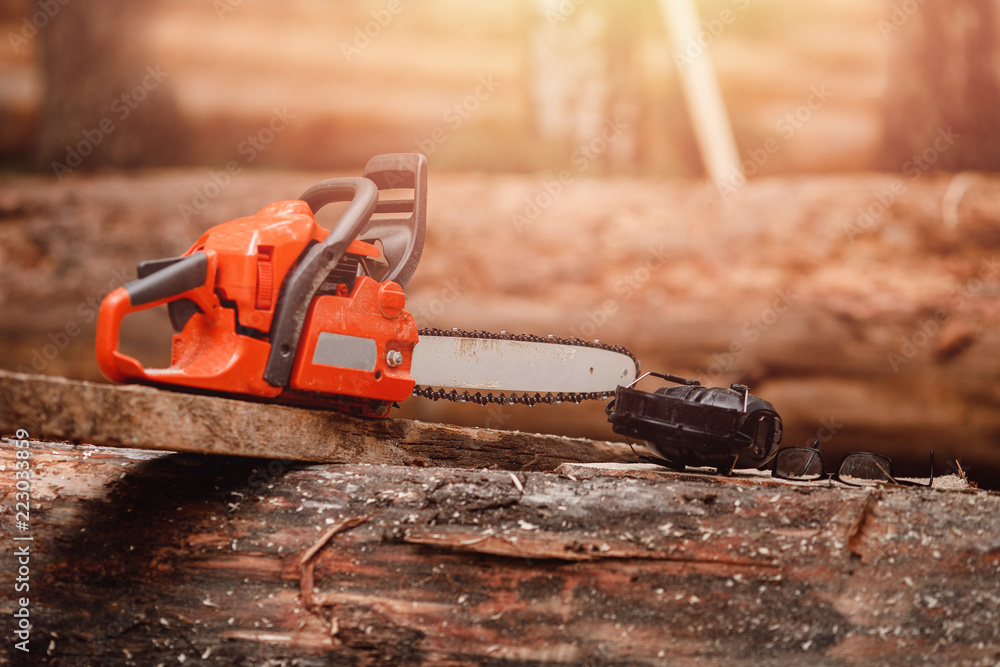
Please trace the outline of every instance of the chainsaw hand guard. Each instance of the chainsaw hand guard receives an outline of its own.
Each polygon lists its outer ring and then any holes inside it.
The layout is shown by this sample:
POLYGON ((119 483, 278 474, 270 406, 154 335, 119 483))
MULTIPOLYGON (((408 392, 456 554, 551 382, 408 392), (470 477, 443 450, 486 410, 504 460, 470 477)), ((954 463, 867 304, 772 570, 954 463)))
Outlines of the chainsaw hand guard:
POLYGON ((331 179, 312 187, 304 194, 313 201, 305 200, 314 213, 324 205, 336 202, 351 201, 350 205, 324 241, 311 247, 290 274, 282 286, 271 331, 271 350, 264 376, 265 380, 278 388, 288 385, 307 313, 314 297, 330 273, 338 264, 348 247, 374 212, 378 202, 378 189, 372 181, 362 178, 331 179))

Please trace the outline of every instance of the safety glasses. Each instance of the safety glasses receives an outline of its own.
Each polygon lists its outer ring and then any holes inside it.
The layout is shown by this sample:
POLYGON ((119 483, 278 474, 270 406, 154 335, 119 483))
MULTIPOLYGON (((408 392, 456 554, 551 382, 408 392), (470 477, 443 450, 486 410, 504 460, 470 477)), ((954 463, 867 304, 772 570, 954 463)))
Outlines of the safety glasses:
POLYGON ((861 487, 887 483, 910 486, 932 486, 934 474, 933 449, 930 453, 930 471, 929 480, 926 484, 897 478, 892 469, 892 461, 884 455, 864 452, 853 452, 845 455, 834 473, 826 472, 824 461, 817 441, 813 447, 790 447, 779 450, 772 464, 772 476, 783 479, 804 482, 818 481, 833 479, 847 485, 861 487))

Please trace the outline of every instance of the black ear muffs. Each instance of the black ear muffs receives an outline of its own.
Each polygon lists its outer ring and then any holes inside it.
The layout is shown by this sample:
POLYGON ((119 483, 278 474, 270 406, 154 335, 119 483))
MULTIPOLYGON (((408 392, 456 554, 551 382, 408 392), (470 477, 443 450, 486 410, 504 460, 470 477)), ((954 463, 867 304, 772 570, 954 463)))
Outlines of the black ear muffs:
POLYGON ((652 375, 679 385, 662 387, 651 393, 633 388, 641 378, 627 386, 619 386, 606 410, 613 432, 642 440, 651 454, 650 460, 680 471, 687 466, 714 466, 720 474, 728 474, 735 468, 758 468, 765 465, 776 453, 782 437, 782 421, 773 405, 754 395, 744 385, 733 385, 729 388, 701 386, 699 381, 666 374, 648 373, 641 377, 652 375))

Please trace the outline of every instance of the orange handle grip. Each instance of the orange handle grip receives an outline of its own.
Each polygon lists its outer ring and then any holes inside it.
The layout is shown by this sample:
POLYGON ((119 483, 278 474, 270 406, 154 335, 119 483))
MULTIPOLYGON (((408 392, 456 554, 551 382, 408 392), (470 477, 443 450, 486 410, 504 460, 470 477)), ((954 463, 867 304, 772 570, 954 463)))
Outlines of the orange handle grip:
POLYGON ((144 378, 145 372, 141 362, 118 351, 121 322, 125 315, 140 309, 131 306, 129 293, 122 286, 114 290, 103 300, 99 312, 96 333, 96 356, 99 368, 104 376, 113 381, 122 382, 144 378))
POLYGON ((205 315, 211 318, 220 304, 210 286, 214 281, 216 262, 214 254, 205 254, 209 256, 192 257, 185 267, 178 262, 177 266, 180 270, 172 273, 168 270, 133 281, 127 285, 116 289, 106 296, 99 309, 96 333, 95 351, 99 369, 110 380, 120 382, 140 380, 148 378, 146 370, 138 360, 119 351, 119 344, 121 323, 125 316, 131 313, 152 308, 185 298, 193 301, 205 315))

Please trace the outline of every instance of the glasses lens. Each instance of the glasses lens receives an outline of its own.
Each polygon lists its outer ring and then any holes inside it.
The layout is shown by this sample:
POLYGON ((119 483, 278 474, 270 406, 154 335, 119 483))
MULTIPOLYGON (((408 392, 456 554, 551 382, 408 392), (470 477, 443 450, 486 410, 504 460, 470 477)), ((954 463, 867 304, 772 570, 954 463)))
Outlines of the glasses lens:
POLYGON ((794 480, 807 481, 819 479, 824 476, 824 466, 821 454, 816 449, 801 447, 793 447, 780 450, 775 461, 775 472, 778 477, 794 480))
POLYGON ((867 453, 857 453, 848 455, 841 464, 838 475, 842 481, 849 484, 868 485, 894 481, 891 471, 891 460, 883 456, 867 453))

